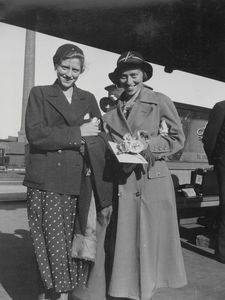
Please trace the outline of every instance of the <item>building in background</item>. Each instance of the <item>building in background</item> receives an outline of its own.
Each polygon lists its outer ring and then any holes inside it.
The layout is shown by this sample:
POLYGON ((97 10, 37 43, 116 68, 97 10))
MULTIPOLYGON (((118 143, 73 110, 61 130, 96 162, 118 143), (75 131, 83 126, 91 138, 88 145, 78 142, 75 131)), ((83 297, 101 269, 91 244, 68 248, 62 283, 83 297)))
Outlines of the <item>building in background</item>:
POLYGON ((27 142, 25 132, 25 114, 29 93, 30 89, 34 86, 35 76, 35 32, 30 30, 26 30, 25 48, 24 67, 23 90, 22 104, 21 123, 20 131, 18 133, 18 137, 9 137, 6 139, 0 139, 0 169, 7 170, 5 169, 10 169, 25 168, 25 146, 27 142))
POLYGON ((24 163, 25 143, 23 142, 18 142, 18 138, 16 137, 8 137, 8 139, 0 139, 0 170, 15 169, 23 169, 24 167, 24 163))

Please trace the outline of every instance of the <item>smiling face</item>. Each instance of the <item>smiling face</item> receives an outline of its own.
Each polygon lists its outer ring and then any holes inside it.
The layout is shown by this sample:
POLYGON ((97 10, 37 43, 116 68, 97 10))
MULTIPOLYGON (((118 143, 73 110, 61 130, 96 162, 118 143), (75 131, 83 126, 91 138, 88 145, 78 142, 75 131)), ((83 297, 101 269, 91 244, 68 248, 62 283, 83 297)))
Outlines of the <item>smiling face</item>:
POLYGON ((61 61, 61 63, 55 66, 56 74, 57 72, 57 77, 61 86, 64 90, 66 90, 72 87, 77 80, 82 71, 82 64, 80 59, 78 58, 69 58, 61 61))
POLYGON ((119 83, 120 87, 124 88, 124 92, 125 92, 127 96, 131 97, 138 91, 139 91, 142 85, 143 81, 143 72, 141 69, 137 68, 130 68, 128 69, 127 69, 122 72, 121 73, 119 77, 119 83))

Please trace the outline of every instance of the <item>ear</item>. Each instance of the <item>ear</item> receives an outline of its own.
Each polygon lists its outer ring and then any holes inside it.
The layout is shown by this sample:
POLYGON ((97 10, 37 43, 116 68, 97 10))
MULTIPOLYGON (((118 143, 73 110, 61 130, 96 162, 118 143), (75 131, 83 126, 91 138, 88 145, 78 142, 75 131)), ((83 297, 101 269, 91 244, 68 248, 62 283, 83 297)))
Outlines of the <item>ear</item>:
POLYGON ((143 81, 147 81, 148 77, 147 78, 147 73, 143 71, 142 70, 143 74, 143 81))

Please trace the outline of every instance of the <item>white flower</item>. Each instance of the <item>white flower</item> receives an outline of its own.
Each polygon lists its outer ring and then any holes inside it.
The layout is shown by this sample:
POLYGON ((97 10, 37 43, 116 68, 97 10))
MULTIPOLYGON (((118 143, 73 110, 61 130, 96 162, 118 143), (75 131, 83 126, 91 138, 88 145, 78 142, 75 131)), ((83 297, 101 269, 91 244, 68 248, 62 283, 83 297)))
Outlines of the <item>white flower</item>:
POLYGON ((163 119, 161 122, 159 130, 159 134, 163 136, 167 136, 169 131, 168 127, 165 120, 163 119))
POLYGON ((86 120, 90 119, 90 115, 91 114, 87 113, 85 114, 83 119, 86 120))

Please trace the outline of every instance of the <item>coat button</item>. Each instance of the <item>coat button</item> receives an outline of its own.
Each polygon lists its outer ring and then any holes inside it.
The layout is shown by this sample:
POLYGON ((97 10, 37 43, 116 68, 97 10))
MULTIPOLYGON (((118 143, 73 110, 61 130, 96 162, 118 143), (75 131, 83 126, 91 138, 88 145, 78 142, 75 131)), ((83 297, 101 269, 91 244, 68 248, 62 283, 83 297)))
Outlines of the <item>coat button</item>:
POLYGON ((60 161, 59 163, 58 161, 57 166, 60 167, 61 165, 60 161))
POLYGON ((58 153, 62 153, 62 150, 58 150, 58 153))
POLYGON ((138 197, 142 194, 140 192, 136 192, 135 196, 136 194, 136 197, 138 197))

